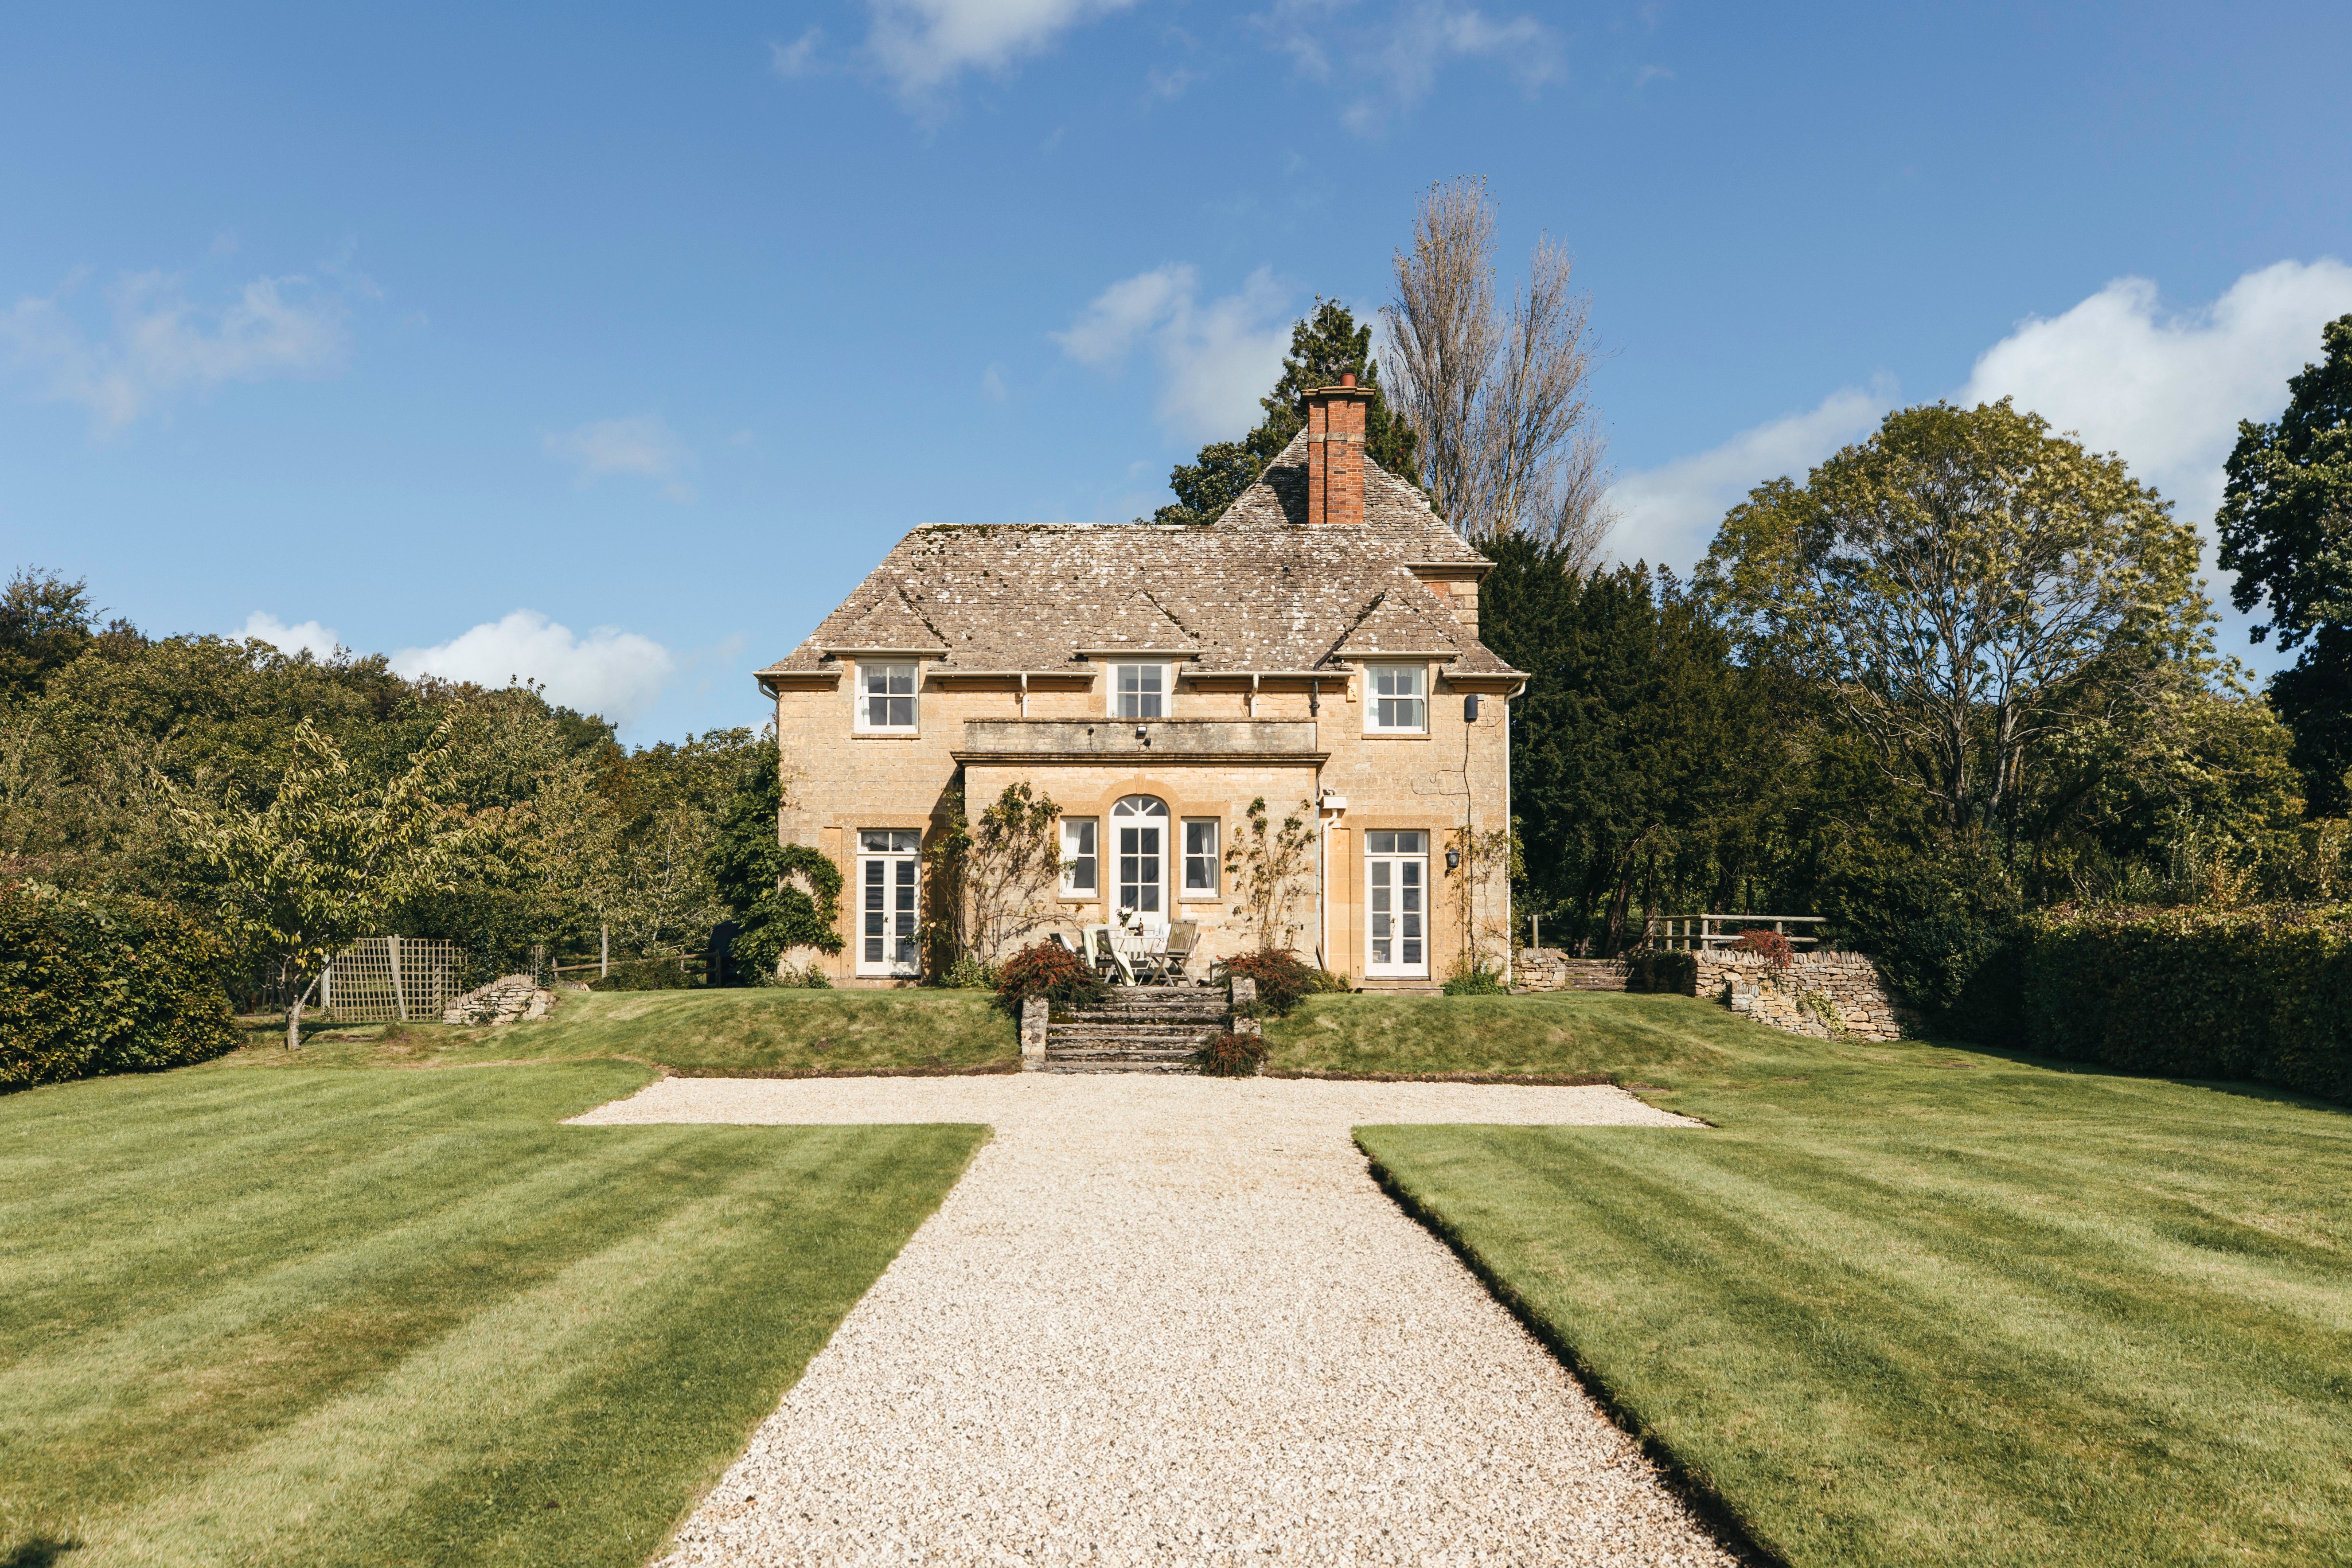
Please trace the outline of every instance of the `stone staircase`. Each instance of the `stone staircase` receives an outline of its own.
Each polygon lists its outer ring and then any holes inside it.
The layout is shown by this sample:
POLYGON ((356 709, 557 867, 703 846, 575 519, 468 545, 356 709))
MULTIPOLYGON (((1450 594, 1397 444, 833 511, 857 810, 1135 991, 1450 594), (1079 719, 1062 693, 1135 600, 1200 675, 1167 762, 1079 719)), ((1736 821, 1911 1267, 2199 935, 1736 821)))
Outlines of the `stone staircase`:
POLYGON ((1136 1072, 1190 1073, 1196 1070, 1191 1056, 1227 1027, 1230 1002, 1226 988, 1220 986, 1114 987, 1101 1005, 1048 1023, 1043 1071, 1069 1073, 1136 1072))

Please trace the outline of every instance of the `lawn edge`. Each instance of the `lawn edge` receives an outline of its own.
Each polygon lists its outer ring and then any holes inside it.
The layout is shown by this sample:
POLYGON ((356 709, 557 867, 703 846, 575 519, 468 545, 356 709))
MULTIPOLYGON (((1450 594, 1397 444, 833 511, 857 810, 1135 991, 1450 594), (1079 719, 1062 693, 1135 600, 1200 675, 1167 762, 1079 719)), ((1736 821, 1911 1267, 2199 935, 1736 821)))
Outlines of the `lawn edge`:
POLYGON ((1449 1083, 1540 1087, 1573 1087, 1618 1086, 1615 1076, 1608 1073, 1551 1074, 1511 1074, 1470 1071, 1454 1072, 1362 1072, 1267 1068, 1258 1075, 1265 1078, 1300 1080, 1449 1083))
POLYGON ((968 1077, 1013 1074, 1022 1071, 1022 1060, 1018 1056, 980 1064, 961 1066, 902 1065, 834 1069, 811 1068, 702 1067, 672 1063, 654 1063, 666 1076, 677 1078, 797 1079, 834 1079, 968 1077))
POLYGON ((1446 1220, 1425 1204, 1363 1143, 1360 1129, 1351 1131, 1351 1140, 1367 1159, 1370 1177, 1401 1211, 1449 1249, 1501 1307, 1554 1357, 1618 1428, 1634 1440, 1643 1455, 1659 1467, 1671 1487, 1723 1548, 1751 1568, 1791 1568, 1790 1561, 1762 1542, 1734 1504, 1716 1489, 1704 1470, 1689 1465, 1668 1445, 1656 1436, 1559 1329, 1541 1314, 1446 1220))

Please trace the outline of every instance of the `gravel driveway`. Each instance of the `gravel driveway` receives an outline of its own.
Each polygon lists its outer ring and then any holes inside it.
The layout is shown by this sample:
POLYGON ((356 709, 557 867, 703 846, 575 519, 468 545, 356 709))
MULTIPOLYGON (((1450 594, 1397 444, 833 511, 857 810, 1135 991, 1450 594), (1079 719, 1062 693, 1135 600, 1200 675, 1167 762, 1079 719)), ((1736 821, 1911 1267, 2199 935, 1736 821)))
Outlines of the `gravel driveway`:
POLYGON ((1595 1123, 1666 1129, 1685 1124, 1616 1089, 1024 1074, 996 1078, 795 1080, 667 1079, 579 1122, 985 1122, 996 1131, 966 1175, 848 1317, 681 1532, 672 1563, 1731 1563, 1644 1458, 1453 1257, 1374 1186, 1349 1130, 1375 1122, 1595 1123))

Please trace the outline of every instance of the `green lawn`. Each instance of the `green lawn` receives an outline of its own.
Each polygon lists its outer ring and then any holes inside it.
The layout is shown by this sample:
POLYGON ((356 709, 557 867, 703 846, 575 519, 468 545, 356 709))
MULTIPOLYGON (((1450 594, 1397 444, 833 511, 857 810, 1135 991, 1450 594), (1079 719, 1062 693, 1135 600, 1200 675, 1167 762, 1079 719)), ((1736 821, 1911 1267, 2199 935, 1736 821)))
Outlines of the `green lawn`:
POLYGON ((57 1086, 0 1098, 0 1565, 534 1563, 639 1565, 648 1560, 965 1165, 985 1132, 977 1128, 563 1127, 559 1121, 647 1082, 646 1068, 607 1062, 429 1071, 184 1071, 57 1086))
POLYGON ((1963 1048, 1806 1042, 1684 997, 1422 998, 1370 1008, 1362 997, 1319 998, 1272 1032, 1276 1070, 1446 1071, 1487 1065, 1663 1086, 1644 1097, 1717 1124, 1710 1130, 1365 1127, 1359 1140, 1399 1194, 1450 1237, 1662 1452, 1699 1480, 1762 1545, 1799 1564, 2305 1564, 2352 1560, 2352 1112, 2255 1089, 2127 1078, 1963 1048))
POLYGON ((1017 1070, 1017 1028, 983 991, 929 989, 871 991, 750 988, 633 993, 562 993, 552 1016, 538 1022, 478 1029, 430 1024, 320 1028, 298 1054, 283 1050, 283 1026, 251 1029, 248 1046, 215 1065, 228 1067, 446 1065, 464 1062, 625 1058, 656 1064, 683 1076, 859 1074, 1017 1070))

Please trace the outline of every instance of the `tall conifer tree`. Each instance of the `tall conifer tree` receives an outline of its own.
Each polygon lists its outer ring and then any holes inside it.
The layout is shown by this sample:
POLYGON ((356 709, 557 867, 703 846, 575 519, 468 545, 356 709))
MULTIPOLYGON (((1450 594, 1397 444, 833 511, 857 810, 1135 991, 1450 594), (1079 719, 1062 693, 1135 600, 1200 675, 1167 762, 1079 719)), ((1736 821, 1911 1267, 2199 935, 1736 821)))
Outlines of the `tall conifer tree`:
POLYGON ((1367 411, 1366 448, 1374 462, 1410 483, 1419 484, 1415 434, 1390 411, 1381 392, 1378 363, 1371 352, 1371 327, 1357 325, 1351 312, 1341 303, 1318 297, 1315 312, 1295 323, 1291 345, 1276 386, 1260 402, 1265 416, 1258 426, 1240 440, 1205 444, 1193 464, 1176 466, 1169 481, 1178 499, 1176 504, 1159 509, 1151 521, 1160 524, 1211 523, 1256 479, 1304 426, 1297 402, 1307 390, 1338 384, 1344 374, 1354 373, 1358 384, 1375 394, 1367 411))

